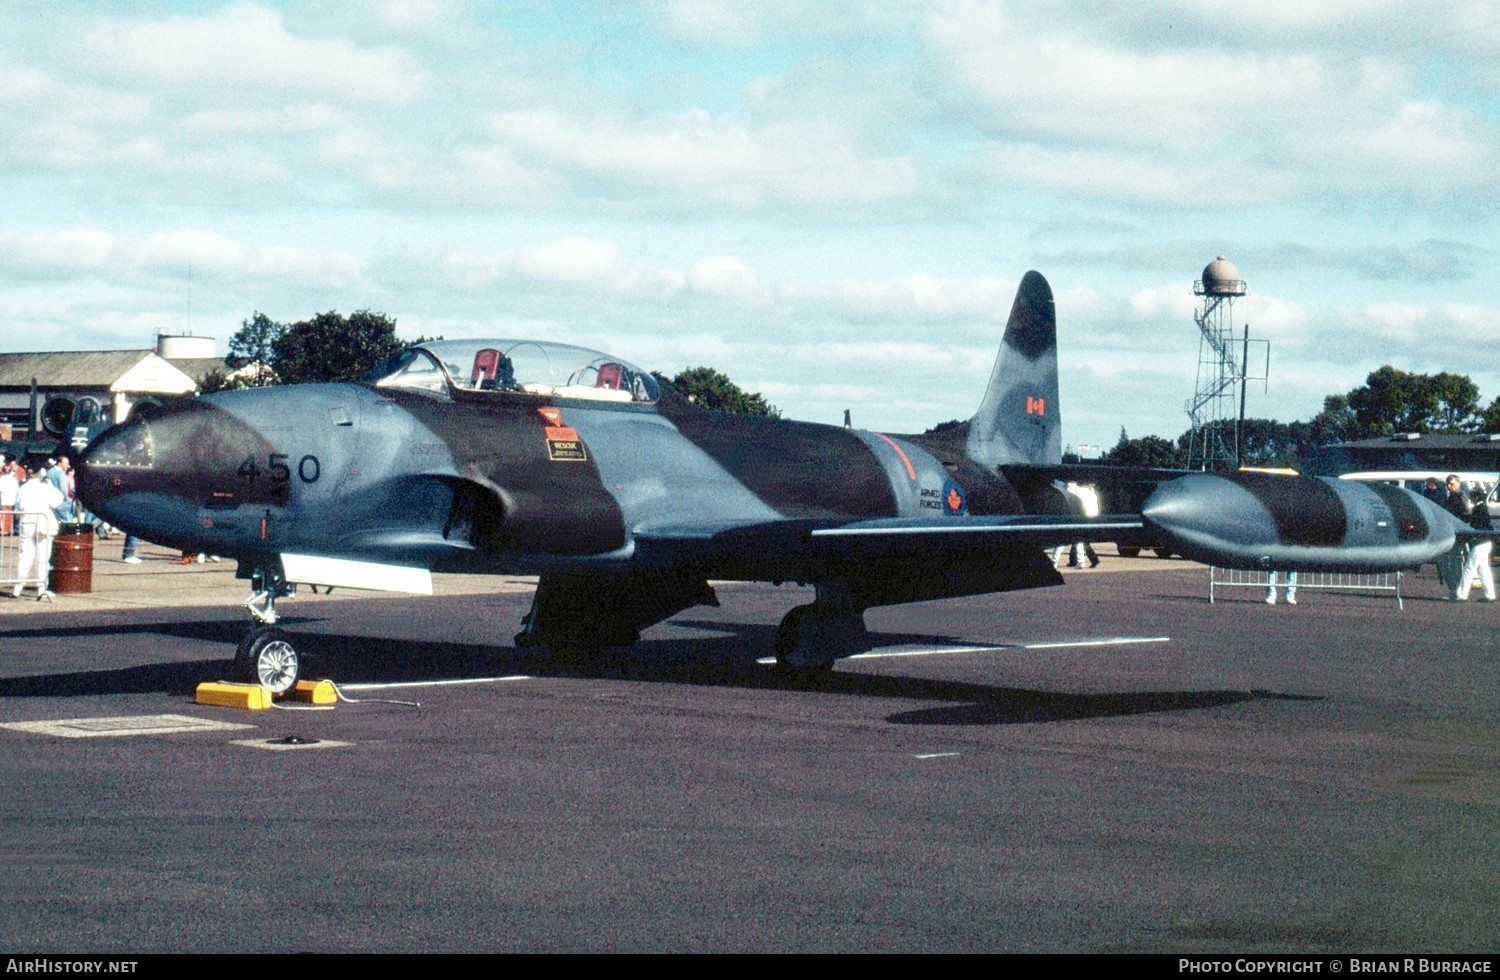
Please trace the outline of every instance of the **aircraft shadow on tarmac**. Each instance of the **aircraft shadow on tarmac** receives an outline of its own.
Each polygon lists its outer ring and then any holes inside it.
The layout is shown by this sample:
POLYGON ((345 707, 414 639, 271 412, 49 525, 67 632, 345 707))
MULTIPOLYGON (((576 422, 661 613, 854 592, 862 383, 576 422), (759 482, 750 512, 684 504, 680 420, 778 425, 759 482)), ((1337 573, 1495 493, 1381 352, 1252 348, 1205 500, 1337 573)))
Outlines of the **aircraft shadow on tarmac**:
MULTIPOLYGON (((677 622, 681 626, 715 631, 712 637, 646 640, 628 649, 610 650, 602 659, 582 664, 561 664, 550 653, 507 646, 304 633, 295 634, 306 661, 304 677, 331 677, 341 683, 452 680, 509 674, 760 689, 806 689, 745 652, 770 649, 774 626, 677 622)), ((919 677, 869 674, 839 670, 811 686, 819 693, 946 703, 887 715, 888 723, 908 725, 986 725, 1025 724, 1207 708, 1257 699, 1298 697, 1264 692, 1230 691, 1178 691, 1066 693, 919 677)), ((201 621, 36 631, 33 635, 109 639, 127 635, 166 635, 216 644, 225 657, 0 679, 0 697, 65 697, 157 692, 188 697, 202 681, 224 679, 229 672, 228 656, 243 632, 242 623, 201 621)), ((932 635, 876 634, 881 645, 962 641, 932 635)), ((23 638, 30 630, 9 634, 23 638)))

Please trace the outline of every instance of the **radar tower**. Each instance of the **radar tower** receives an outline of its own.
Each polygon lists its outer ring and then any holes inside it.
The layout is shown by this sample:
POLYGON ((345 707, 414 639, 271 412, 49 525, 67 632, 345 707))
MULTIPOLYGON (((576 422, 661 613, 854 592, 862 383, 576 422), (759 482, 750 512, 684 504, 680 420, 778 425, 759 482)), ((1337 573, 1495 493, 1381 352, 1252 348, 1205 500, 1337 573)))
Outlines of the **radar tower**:
POLYGON ((1234 265, 1221 255, 1204 268, 1202 278, 1194 283, 1194 294, 1203 298, 1203 305, 1193 314, 1200 332, 1200 341, 1195 396, 1185 407, 1192 423, 1187 467, 1204 471, 1233 470, 1239 466, 1241 454, 1239 423, 1243 417, 1249 341, 1247 324, 1242 338, 1235 335, 1233 312, 1234 300, 1247 294, 1247 285, 1234 265))

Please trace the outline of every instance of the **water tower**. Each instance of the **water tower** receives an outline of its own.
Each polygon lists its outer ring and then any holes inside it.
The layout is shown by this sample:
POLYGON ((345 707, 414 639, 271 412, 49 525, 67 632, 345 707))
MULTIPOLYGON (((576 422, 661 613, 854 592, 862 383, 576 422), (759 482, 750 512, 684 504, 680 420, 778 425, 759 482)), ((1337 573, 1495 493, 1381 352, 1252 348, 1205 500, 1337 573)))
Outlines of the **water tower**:
POLYGON ((1201 280, 1194 282, 1194 294, 1205 300, 1194 316, 1200 331, 1200 341, 1195 396, 1186 406, 1191 420, 1192 434, 1188 458, 1188 468, 1210 471, 1235 469, 1239 464, 1238 420, 1242 412, 1246 360, 1248 353, 1248 325, 1241 345, 1235 342, 1233 313, 1234 299, 1246 295, 1247 283, 1241 279, 1235 266, 1221 255, 1205 267, 1201 280))

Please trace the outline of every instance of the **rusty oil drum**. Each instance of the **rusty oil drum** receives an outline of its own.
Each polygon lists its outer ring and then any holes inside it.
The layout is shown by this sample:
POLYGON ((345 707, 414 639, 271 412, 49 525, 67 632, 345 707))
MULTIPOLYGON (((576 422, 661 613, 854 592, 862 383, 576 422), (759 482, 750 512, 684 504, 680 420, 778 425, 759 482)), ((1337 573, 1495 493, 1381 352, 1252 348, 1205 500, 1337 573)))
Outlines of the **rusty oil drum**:
POLYGON ((92 589, 94 530, 90 524, 69 523, 62 525, 53 545, 50 579, 50 590, 56 593, 90 593, 92 589))

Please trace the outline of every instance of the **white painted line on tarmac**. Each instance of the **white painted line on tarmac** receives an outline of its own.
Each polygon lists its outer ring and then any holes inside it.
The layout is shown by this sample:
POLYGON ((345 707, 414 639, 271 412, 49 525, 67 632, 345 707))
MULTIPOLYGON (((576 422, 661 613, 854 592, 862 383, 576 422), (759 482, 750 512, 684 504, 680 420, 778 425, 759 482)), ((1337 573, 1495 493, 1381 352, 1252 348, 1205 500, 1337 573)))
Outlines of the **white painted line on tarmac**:
POLYGON ((1107 646, 1152 643, 1163 643, 1170 642, 1170 637, 1121 637, 1101 640, 1059 642, 1051 643, 1025 644, 1020 647, 1024 649, 1046 649, 1076 647, 1107 646))
POLYGON ((913 648, 899 647, 882 648, 851 656, 848 660, 897 657, 927 656, 951 654, 996 652, 1016 650, 1034 650, 1082 647, 1097 647, 1170 642, 1170 637, 1117 637, 1093 640, 975 646, 917 647, 913 648))
POLYGON ((178 715, 155 715, 127 717, 85 718, 0 724, 0 728, 59 737, 72 738, 192 733, 246 729, 254 729, 255 725, 223 722, 178 715))
POLYGON ((914 657, 949 654, 995 652, 1006 650, 1021 649, 1019 644, 993 646, 943 647, 899 647, 881 648, 850 656, 848 660, 901 657, 914 657))
POLYGON ((352 691, 385 690, 406 688, 498 683, 534 679, 532 675, 513 675, 498 677, 445 680, 438 681, 414 682, 337 684, 338 689, 342 691, 352 691))
POLYGON ((922 760, 950 757, 957 757, 961 753, 954 751, 949 752, 943 752, 920 754, 913 755, 913 759, 922 760))

